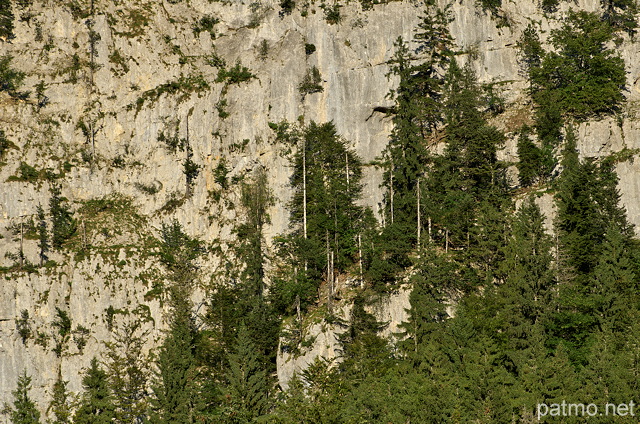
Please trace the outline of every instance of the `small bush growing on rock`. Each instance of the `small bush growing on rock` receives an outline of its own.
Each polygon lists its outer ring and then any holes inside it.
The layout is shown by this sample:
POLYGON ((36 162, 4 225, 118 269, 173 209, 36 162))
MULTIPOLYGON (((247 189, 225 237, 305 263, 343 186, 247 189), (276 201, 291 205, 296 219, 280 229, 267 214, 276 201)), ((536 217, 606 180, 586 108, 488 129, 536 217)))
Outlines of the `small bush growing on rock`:
POLYGON ((256 77, 248 68, 244 66, 238 61, 233 67, 228 70, 224 68, 220 69, 217 77, 216 82, 225 82, 228 84, 239 84, 247 81, 256 77))
POLYGON ((312 54, 316 51, 316 47, 314 44, 306 43, 305 46, 305 53, 307 56, 312 54))
POLYGON ((321 92, 324 90, 321 84, 322 78, 320 72, 316 66, 314 66, 307 71, 301 83, 298 88, 301 94, 305 95, 310 94, 321 92))
POLYGON ((341 4, 337 3, 332 4, 334 5, 329 6, 323 3, 320 7, 324 10, 325 18, 326 22, 332 25, 334 24, 338 24, 341 22, 342 18, 340 11, 341 4))
POLYGON ((281 10, 280 15, 282 16, 286 15, 291 14, 291 13, 295 7, 295 1, 291 0, 282 0, 280 3, 281 10))
POLYGON ((11 64, 13 57, 9 55, 0 56, 0 91, 4 91, 14 98, 26 99, 30 93, 26 92, 19 92, 18 90, 25 77, 25 73, 11 68, 11 64))
POLYGON ((22 309, 20 318, 15 320, 16 328, 22 340, 23 344, 26 344, 27 340, 32 337, 32 333, 29 313, 26 309, 22 309))

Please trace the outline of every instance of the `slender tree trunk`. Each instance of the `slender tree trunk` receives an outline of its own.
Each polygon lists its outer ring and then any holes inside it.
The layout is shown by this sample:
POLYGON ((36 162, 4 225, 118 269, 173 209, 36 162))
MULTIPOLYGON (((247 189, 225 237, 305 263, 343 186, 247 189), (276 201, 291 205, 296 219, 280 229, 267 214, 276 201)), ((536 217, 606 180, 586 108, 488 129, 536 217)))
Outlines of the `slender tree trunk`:
POLYGON ((306 146, 304 141, 303 143, 303 153, 302 151, 303 159, 303 216, 303 234, 305 241, 307 238, 307 199, 306 176, 306 146))
POLYGON ((420 180, 418 177, 417 184, 417 240, 418 252, 421 246, 421 215, 420 211, 421 207, 420 202, 420 195, 421 197, 420 190, 420 180))
POLYGON ((432 239, 431 237, 432 227, 432 223, 430 215, 428 218, 428 239, 431 244, 432 239))
POLYGON ((23 218, 21 215, 20 230, 20 255, 19 253, 20 259, 20 267, 22 268, 24 264, 24 259, 23 240, 23 218))
MULTIPOLYGON (((189 115, 187 115, 186 122, 186 143, 185 150, 186 156, 185 163, 189 162, 191 152, 189 134, 189 115)), ((185 172, 185 181, 186 187, 185 194, 187 198, 191 197, 192 193, 192 188, 189 179, 189 175, 185 172)))
POLYGON ((346 176, 347 188, 347 192, 349 192, 350 188, 349 166, 349 164, 348 153, 346 152, 345 151, 346 170, 346 176))
POLYGON ((393 224, 394 220, 394 199, 393 178, 393 162, 392 164, 392 168, 390 172, 390 212, 391 224, 393 224))
POLYGON ((361 234, 358 234, 358 244, 359 262, 360 280, 360 284, 361 288, 364 286, 363 275, 362 250, 361 241, 361 234))
MULTIPOLYGON (((303 159, 303 236, 306 241, 307 238, 307 198, 306 175, 306 143, 307 142, 303 141, 302 151, 303 159)), ((308 262, 305 258, 304 267, 306 276, 308 269, 308 262)))
POLYGON ((449 252, 448 251, 449 245, 449 230, 447 229, 445 229, 445 253, 449 252))

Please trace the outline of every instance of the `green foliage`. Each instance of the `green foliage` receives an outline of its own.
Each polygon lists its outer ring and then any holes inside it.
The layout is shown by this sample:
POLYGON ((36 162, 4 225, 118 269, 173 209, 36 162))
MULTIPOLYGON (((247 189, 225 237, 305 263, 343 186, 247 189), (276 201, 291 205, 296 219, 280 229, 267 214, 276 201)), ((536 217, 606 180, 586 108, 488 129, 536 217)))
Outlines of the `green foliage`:
POLYGON ((16 390, 12 391, 13 399, 13 406, 10 410, 9 416, 12 424, 36 424, 40 423, 40 413, 29 396, 29 392, 31 388, 31 377, 27 376, 26 370, 19 376, 16 390))
POLYGON ((177 133, 177 132, 172 135, 167 135, 163 132, 159 132, 157 138, 159 142, 163 143, 170 152, 176 153, 178 149, 183 151, 186 144, 186 139, 180 138, 177 133))
POLYGON ((60 186, 52 184, 50 188, 51 196, 49 203, 49 212, 52 220, 51 239, 52 248, 60 249, 67 240, 75 234, 77 227, 76 221, 73 217, 73 212, 71 212, 67 204, 67 199, 61 195, 61 190, 60 186))
POLYGON ((548 146, 545 148, 538 147, 530 138, 530 128, 523 127, 518 138, 517 151, 519 161, 516 165, 519 173, 518 178, 521 186, 527 187, 539 182, 543 182, 550 177, 555 163, 553 156, 553 152, 548 146))
POLYGON ((56 354, 56 356, 61 357, 63 352, 70 337, 72 327, 71 320, 67 312, 68 311, 63 310, 56 306, 56 319, 52 322, 52 326, 57 329, 57 335, 54 335, 54 340, 57 342, 53 350, 56 354))
POLYGON ((193 31, 196 36, 201 32, 206 31, 210 34, 212 39, 216 38, 215 37, 215 25, 219 24, 219 19, 210 15, 205 15, 200 18, 193 26, 193 31))
POLYGON ((291 13, 295 7, 295 1, 291 0, 280 0, 280 5, 281 9, 280 14, 282 16, 291 14, 291 13))
POLYGON ((18 91, 25 77, 25 72, 17 71, 11 68, 11 64, 13 57, 8 54, 6 54, 0 57, 0 92, 5 91, 12 97, 25 100, 29 94, 28 92, 22 92, 18 91))
POLYGON ((15 318, 16 329, 22 340, 23 344, 26 344, 27 340, 32 337, 33 333, 32 332, 29 313, 25 308, 21 312, 20 318, 15 318))
POLYGON ((15 144, 8 139, 6 137, 4 130, 0 130, 0 159, 3 159, 4 156, 7 151, 11 148, 16 148, 15 144))
POLYGON ((299 92, 304 96, 310 94, 316 93, 325 91, 321 84, 322 80, 319 69, 315 65, 310 69, 308 69, 303 79, 298 87, 299 92))
POLYGON ((42 79, 35 87, 36 89, 36 95, 38 110, 39 110, 48 105, 49 101, 49 97, 45 95, 46 85, 42 79))
POLYGON ((215 106, 218 113, 218 115, 221 119, 225 119, 230 115, 227 111, 228 102, 226 98, 221 98, 216 104, 215 106))
POLYGON ((33 182, 37 181, 40 177, 40 172, 35 168, 31 166, 24 162, 21 162, 18 168, 18 175, 14 178, 10 178, 11 181, 16 181, 33 182))
MULTIPOLYGON (((139 112, 146 102, 155 103, 163 94, 172 95, 180 94, 177 100, 180 101, 194 93, 199 93, 208 90, 210 87, 208 83, 202 75, 191 75, 187 76, 181 75, 177 80, 168 82, 160 85, 158 87, 146 91, 136 100, 135 105, 136 112, 139 112)), ((134 105, 128 105, 128 109, 132 109, 134 105)))
POLYGON ((596 14, 583 11, 575 12, 571 11, 562 27, 551 32, 550 40, 555 50, 543 53, 537 36, 531 27, 526 30, 519 44, 526 70, 528 70, 531 86, 530 93, 537 106, 535 114, 537 133, 543 145, 556 146, 559 140, 559 133, 564 115, 580 120, 616 113, 624 100, 623 90, 626 82, 625 68, 623 59, 607 46, 614 36, 613 28, 596 14))
POLYGON ((316 47, 314 44, 306 43, 305 44, 305 54, 308 56, 312 54, 316 51, 316 47))
POLYGON ((266 412, 268 408, 268 402, 269 388, 265 371, 262 367, 248 331, 245 326, 241 325, 238 332, 235 348, 228 354, 228 367, 225 376, 226 384, 223 390, 226 396, 226 406, 223 411, 222 422, 227 423, 245 423, 252 422, 266 412))
POLYGON ((477 4, 483 8, 483 10, 487 10, 491 12, 492 14, 496 15, 498 10, 502 5, 502 0, 477 0, 477 4))
POLYGON ((106 424, 111 423, 114 418, 114 403, 113 396, 110 390, 106 372, 102 369, 96 357, 91 360, 89 369, 87 369, 82 379, 83 391, 80 398, 79 405, 74 415, 73 422, 76 424, 106 424))
POLYGON ((228 353, 232 351, 238 336, 239 326, 242 321, 255 345, 257 355, 262 367, 270 372, 274 371, 280 324, 273 307, 266 296, 265 269, 268 258, 266 245, 263 232, 265 226, 269 221, 267 210, 274 202, 268 186, 266 172, 257 169, 250 182, 243 182, 241 188, 241 204, 245 219, 236 224, 233 231, 237 239, 222 259, 224 272, 215 283, 215 291, 211 296, 207 319, 211 326, 216 329, 215 333, 220 343, 220 348, 215 350, 215 365, 220 366, 226 362, 228 353))
POLYGON ((201 166, 197 164, 193 161, 193 153, 191 147, 188 145, 186 148, 187 155, 183 163, 183 172, 185 176, 186 180, 187 189, 187 193, 190 194, 194 184, 195 180, 199 176, 201 166))
POLYGON ((341 5, 337 2, 336 2, 331 5, 327 5, 326 3, 322 3, 320 6, 321 9, 323 9, 326 22, 331 25, 340 23, 342 19, 341 15, 340 10, 341 5))
POLYGON ((285 251, 290 249, 297 262, 305 264, 304 271, 299 270, 291 275, 288 283, 281 282, 290 288, 280 287, 282 293, 298 292, 304 304, 312 300, 308 296, 312 291, 311 286, 318 287, 323 274, 328 278, 328 265, 336 272, 341 273, 357 261, 357 236, 363 232, 363 219, 366 211, 355 203, 361 194, 362 165, 360 160, 337 133, 333 123, 318 124, 312 122, 293 138, 297 139, 298 149, 292 160, 294 171, 290 181, 295 193, 290 204, 292 232, 282 247, 285 251))
POLYGON ((620 326, 623 321, 619 306, 610 296, 614 293, 627 293, 632 284, 634 271, 628 265, 630 257, 622 257, 617 253, 626 250, 621 246, 628 245, 633 231, 627 220, 625 210, 619 206, 620 196, 617 187, 617 178, 610 163, 605 162, 598 164, 588 160, 580 161, 576 149, 575 138, 572 128, 568 128, 562 163, 563 169, 556 196, 558 211, 555 225, 558 236, 559 254, 559 279, 563 284, 559 293, 557 311, 549 322, 550 345, 561 343, 567 348, 570 360, 575 364, 584 365, 588 357, 593 332, 606 324, 620 326), (613 275, 610 266, 604 263, 618 263, 616 271, 613 275), (612 274, 617 282, 613 284, 612 274))
POLYGON ((228 176, 227 178, 229 172, 227 168, 227 163, 224 157, 220 159, 214 171, 214 181, 221 186, 222 189, 227 189, 229 185, 228 176))
POLYGON ((267 40, 263 39, 260 44, 258 51, 258 56, 260 60, 264 61, 268 58, 269 50, 269 44, 267 40))
POLYGON ((197 372, 195 357, 196 332, 195 323, 191 313, 191 305, 184 290, 173 288, 171 299, 172 307, 168 332, 159 351, 157 362, 158 370, 154 377, 151 420, 155 423, 194 423, 198 401, 197 397, 198 383, 196 378, 197 372))
POLYGON ((161 263, 165 266, 169 274, 171 281, 183 286, 185 285, 190 286, 196 282, 193 280, 197 267, 196 260, 204 254, 205 250, 203 244, 199 239, 190 237, 183 231, 182 227, 178 221, 174 220, 169 224, 162 224, 161 231, 161 241, 159 254, 161 263))
POLYGON ((238 60, 234 66, 228 70, 224 66, 220 68, 216 80, 217 83, 223 82, 227 84, 239 84, 250 80, 256 77, 247 67, 243 66, 239 60, 238 60))
POLYGON ((147 389, 149 374, 149 360, 143 352, 143 348, 149 332, 141 328, 142 324, 140 320, 136 319, 125 323, 116 330, 111 341, 105 343, 105 350, 104 354, 106 371, 111 392, 115 394, 113 398, 114 423, 121 424, 127 424, 140 421, 144 422, 148 407, 148 397, 147 389))
POLYGON ((71 329, 71 321, 69 317, 67 312, 56 307, 56 312, 57 318, 52 322, 52 326, 56 328, 60 336, 64 338, 69 336, 71 329))
POLYGON ((553 13, 557 11, 558 6, 560 2, 560 0, 542 0, 540 4, 540 6, 545 13, 553 13))
POLYGON ((13 31, 14 27, 13 23, 14 17, 12 10, 12 4, 11 0, 0 0, 0 37, 6 40, 11 40, 14 36, 13 31))
MULTIPOLYGON (((416 53, 430 52, 430 59, 413 66, 414 53, 410 51, 407 44, 399 37, 394 44, 396 51, 390 62, 390 74, 400 78, 399 87, 388 94, 396 103, 393 116, 394 125, 389 142, 382 155, 380 163, 384 171, 383 178, 385 190, 384 209, 384 227, 377 250, 372 258, 369 273, 373 280, 382 283, 392 282, 399 271, 410 264, 408 257, 417 240, 419 229, 416 220, 418 216, 418 197, 423 197, 419 185, 431 161, 427 146, 444 119, 444 79, 441 72, 448 67, 452 52, 453 42, 448 30, 448 25, 451 20, 448 8, 444 10, 428 8, 415 31, 414 39, 417 44, 416 53)), ((421 208, 427 204, 423 201, 421 208)))
POLYGON ((611 27, 617 30, 623 30, 632 35, 636 33, 638 25, 636 17, 639 10, 638 4, 636 0, 599 0, 604 10, 602 18, 611 25, 611 27))
POLYGON ((53 412, 54 419, 51 424, 71 424, 71 415, 70 394, 67 388, 68 382, 61 379, 60 374, 53 386, 52 395, 52 399, 47 410, 53 412))

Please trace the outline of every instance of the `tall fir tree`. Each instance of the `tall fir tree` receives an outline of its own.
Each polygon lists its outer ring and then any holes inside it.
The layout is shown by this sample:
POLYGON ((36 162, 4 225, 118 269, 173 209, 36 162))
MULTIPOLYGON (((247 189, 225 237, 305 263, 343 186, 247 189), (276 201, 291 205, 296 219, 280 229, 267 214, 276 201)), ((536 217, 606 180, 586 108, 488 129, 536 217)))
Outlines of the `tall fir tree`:
POLYGON ((223 389, 226 399, 227 406, 221 418, 221 422, 228 423, 250 423, 267 412, 270 406, 269 385, 266 373, 260 361, 245 325, 240 325, 234 350, 228 354, 228 368, 226 374, 226 383, 223 389))
POLYGON ((27 375, 26 370, 19 376, 16 390, 12 391, 13 399, 13 407, 10 411, 10 419, 12 424, 40 424, 40 413, 32 399, 30 398, 29 393, 31 386, 31 377, 27 375))
POLYGON ((149 365, 148 358, 143 349, 148 332, 142 329, 142 323, 138 318, 123 324, 115 333, 114 340, 105 343, 105 365, 111 391, 114 395, 114 423, 119 424, 141 423, 146 421, 148 405, 148 395, 149 365))
POLYGON ((169 322, 169 329, 158 354, 157 365, 158 369, 153 387, 153 396, 151 402, 152 412, 151 416, 154 423, 165 424, 171 423, 182 424, 194 423, 198 414, 199 400, 199 390, 197 378, 197 366, 195 358, 196 338, 196 331, 192 316, 190 301, 184 289, 174 287, 171 291, 172 310, 169 322))
POLYGON ((90 367, 86 371, 82 379, 83 391, 81 395, 79 405, 75 412, 73 422, 76 424, 107 424, 112 422, 114 418, 114 399, 110 389, 107 374, 100 365, 97 358, 93 357, 90 363, 90 367))
POLYGON ((70 424, 72 421, 72 411, 70 403, 70 394, 67 388, 68 381, 63 380, 61 375, 59 374, 57 379, 53 386, 52 399, 49 405, 48 412, 53 414, 53 419, 52 424, 70 424))

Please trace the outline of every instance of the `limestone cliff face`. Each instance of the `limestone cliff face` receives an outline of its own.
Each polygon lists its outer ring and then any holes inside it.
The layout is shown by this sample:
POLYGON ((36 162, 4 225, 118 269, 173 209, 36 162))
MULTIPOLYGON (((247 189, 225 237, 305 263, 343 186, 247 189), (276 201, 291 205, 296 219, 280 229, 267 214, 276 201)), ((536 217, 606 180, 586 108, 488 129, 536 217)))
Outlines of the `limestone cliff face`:
MULTIPOLYGON (((146 252, 146 241, 162 224, 176 218, 189 233, 208 241, 228 239, 239 210, 231 206, 239 193, 232 187, 224 192, 216 181, 215 169, 224 159, 232 182, 262 166, 267 170, 270 187, 278 201, 271 209, 267 239, 287 229, 290 168, 282 147, 276 144, 268 122, 332 121, 366 163, 377 157, 384 147, 391 127, 390 119, 373 108, 392 105, 386 95, 397 82, 387 77, 394 41, 400 36, 409 41, 425 7, 419 2, 390 2, 364 12, 356 2, 340 8, 341 23, 329 24, 317 3, 282 17, 278 2, 211 2, 195 0, 172 3, 145 1, 129 2, 95 1, 93 12, 88 1, 35 1, 27 6, 14 6, 15 39, 0 42, 0 53, 13 56, 12 67, 27 73, 21 89, 32 93, 27 100, 17 100, 0 91, 0 127, 15 146, 7 151, 0 166, 0 265, 10 267, 16 260, 21 238, 27 261, 38 263, 37 240, 19 235, 20 226, 35 216, 37 205, 48 206, 51 183, 43 171, 49 168, 77 215, 93 199, 112 199, 112 207, 97 213, 105 221, 96 223, 88 217, 80 242, 95 247, 89 257, 70 252, 50 254, 51 266, 30 274, 16 269, 2 273, 0 289, 0 403, 9 400, 22 369, 34 378, 34 396, 44 410, 50 399, 51 386, 60 372, 72 391, 81 391, 80 372, 114 335, 109 329, 109 307, 126 313, 114 314, 117 323, 135 315, 146 317, 150 350, 162 336, 164 304, 148 295, 151 276, 163 273, 155 257, 146 252), (201 169, 190 196, 185 197, 184 151, 171 151, 158 136, 186 138, 201 169), (67 313, 73 325, 90 330, 82 350, 71 338, 56 355, 56 308, 67 313), (224 59, 227 70, 240 62, 256 77, 236 84, 217 83, 216 59, 224 59), (307 71, 315 66, 321 72, 323 92, 302 96, 298 87, 307 71), (23 310, 29 311, 33 337, 24 344, 15 324, 23 310), (42 171, 30 181, 19 181, 21 162, 42 171), (39 105, 36 86, 42 81, 47 101, 39 105), (218 19, 210 29, 202 17, 218 19), (314 53, 305 53, 305 44, 316 45, 314 53)), ((495 123, 511 133, 526 119, 530 109, 517 61, 516 42, 527 23, 539 20, 544 38, 559 21, 543 16, 534 1, 505 2, 502 13, 509 25, 500 27, 470 0, 452 3, 451 31, 461 51, 460 61, 473 63, 481 82, 499 82, 509 108, 495 123)), ((579 129, 580 150, 584 156, 597 156, 628 148, 640 148, 637 106, 638 44, 626 38, 619 49, 628 69, 628 104, 623 119, 584 123, 579 129)), ((632 222, 640 225, 640 165, 629 160, 619 165, 620 188, 632 222)), ((333 355, 334 334, 328 329, 305 356, 297 358, 281 357, 279 375, 284 383, 316 354, 333 355)), ((364 202, 376 210, 382 198, 379 171, 368 165, 365 174, 364 202)), ((403 318, 408 296, 404 292, 381 307, 380 317, 392 321, 395 328, 403 318)), ((583 0, 561 6, 596 11, 600 2, 583 0)), ((204 282, 216 271, 215 257, 201 262, 204 282)), ((514 141, 509 141, 502 154, 507 159, 515 159, 514 141)))

